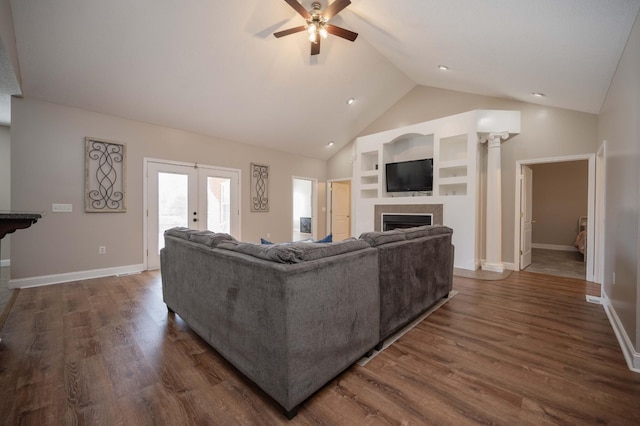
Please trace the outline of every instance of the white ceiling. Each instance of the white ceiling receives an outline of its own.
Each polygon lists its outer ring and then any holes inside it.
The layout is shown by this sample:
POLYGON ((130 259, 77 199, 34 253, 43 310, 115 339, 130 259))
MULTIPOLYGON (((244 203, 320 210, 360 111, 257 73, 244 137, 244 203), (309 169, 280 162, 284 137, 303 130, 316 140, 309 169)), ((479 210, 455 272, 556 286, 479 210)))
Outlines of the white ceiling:
MULTIPOLYGON (((640 6, 640 0, 356 0, 330 22, 361 34, 354 43, 332 36, 322 41, 321 54, 310 58, 309 45, 304 32, 277 39, 271 33, 305 23, 284 0, 136 0, 11 0, 23 95, 48 101, 326 160, 417 84, 538 103, 592 113, 598 113, 640 6), (546 93, 543 99, 532 98, 531 92, 546 93), (447 72, 438 70, 439 63, 451 67, 447 72), (349 97, 357 98, 352 106, 345 104, 349 97), (334 148, 327 148, 328 141, 335 141, 334 148)), ((300 0, 310 10, 311 0, 300 0)))

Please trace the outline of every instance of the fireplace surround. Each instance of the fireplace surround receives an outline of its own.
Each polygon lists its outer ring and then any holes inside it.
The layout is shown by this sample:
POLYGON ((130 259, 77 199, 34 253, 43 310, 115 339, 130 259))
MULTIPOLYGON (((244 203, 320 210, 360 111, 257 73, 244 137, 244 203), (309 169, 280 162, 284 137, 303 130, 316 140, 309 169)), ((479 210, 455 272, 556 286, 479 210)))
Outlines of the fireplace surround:
MULTIPOLYGON (((383 231, 383 223, 382 218, 383 214, 386 216, 390 215, 405 216, 407 220, 405 222, 409 224, 410 219, 408 216, 422 216, 431 215, 431 225, 443 225, 443 204, 417 204, 395 205, 387 205, 381 204, 374 206, 374 231, 383 231)), ((421 226, 421 224, 416 224, 412 226, 421 226)))

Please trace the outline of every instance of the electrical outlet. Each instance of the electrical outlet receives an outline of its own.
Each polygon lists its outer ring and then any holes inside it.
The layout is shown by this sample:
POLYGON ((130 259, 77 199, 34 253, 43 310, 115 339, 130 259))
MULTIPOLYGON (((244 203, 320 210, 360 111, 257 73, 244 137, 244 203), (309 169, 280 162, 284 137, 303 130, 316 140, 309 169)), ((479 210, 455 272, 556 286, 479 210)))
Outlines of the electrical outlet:
POLYGON ((106 254, 106 246, 99 246, 98 254, 102 255, 106 254))

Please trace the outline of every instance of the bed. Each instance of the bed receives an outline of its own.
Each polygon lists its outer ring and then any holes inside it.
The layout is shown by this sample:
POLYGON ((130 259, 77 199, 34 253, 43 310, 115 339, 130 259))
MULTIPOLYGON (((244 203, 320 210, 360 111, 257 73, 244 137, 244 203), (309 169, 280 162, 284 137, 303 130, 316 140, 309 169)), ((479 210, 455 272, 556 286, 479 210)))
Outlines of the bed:
POLYGON ((582 255, 586 258, 587 242, 587 228, 588 216, 582 216, 578 218, 577 236, 574 245, 582 255))

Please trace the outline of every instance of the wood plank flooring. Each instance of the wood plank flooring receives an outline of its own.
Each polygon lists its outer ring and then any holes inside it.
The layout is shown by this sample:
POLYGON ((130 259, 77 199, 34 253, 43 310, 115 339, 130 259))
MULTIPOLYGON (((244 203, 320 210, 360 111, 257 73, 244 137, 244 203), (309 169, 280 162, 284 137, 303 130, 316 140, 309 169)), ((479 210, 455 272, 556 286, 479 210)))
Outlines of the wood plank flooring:
POLYGON ((190 330, 178 315, 169 314, 162 302, 160 273, 148 272, 139 275, 99 279, 21 290, 1 332, 0 355, 0 423, 4 425, 195 425, 274 424, 363 425, 393 424, 416 425, 461 425, 482 424, 503 425, 600 424, 623 425, 640 424, 640 375, 629 371, 602 307, 585 302, 586 293, 598 295, 599 287, 579 280, 522 272, 513 273, 504 281, 485 281, 455 277, 454 288, 460 293, 364 367, 353 366, 309 399, 292 422, 285 419, 277 405, 190 330))

